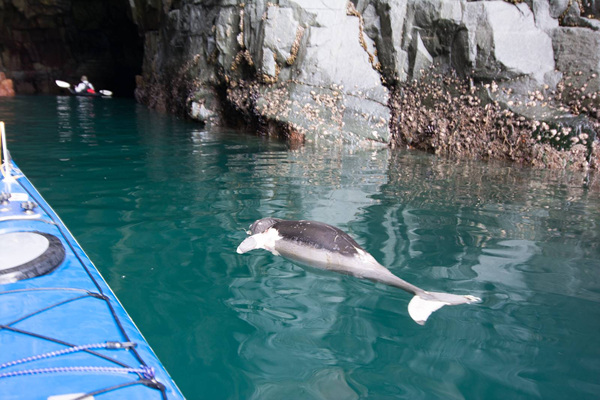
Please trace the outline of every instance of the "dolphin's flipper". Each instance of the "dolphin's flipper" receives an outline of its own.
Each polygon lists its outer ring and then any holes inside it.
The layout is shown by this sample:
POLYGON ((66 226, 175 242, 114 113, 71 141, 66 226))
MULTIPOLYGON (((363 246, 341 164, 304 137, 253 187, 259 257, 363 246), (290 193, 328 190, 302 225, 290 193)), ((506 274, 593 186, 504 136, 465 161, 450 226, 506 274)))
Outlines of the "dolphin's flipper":
POLYGON ((424 325, 430 315, 445 305, 449 305, 468 304, 481 301, 479 298, 469 295, 456 295, 445 293, 429 292, 425 292, 415 295, 411 300, 408 306, 408 310, 409 314, 414 321, 421 325, 424 325))

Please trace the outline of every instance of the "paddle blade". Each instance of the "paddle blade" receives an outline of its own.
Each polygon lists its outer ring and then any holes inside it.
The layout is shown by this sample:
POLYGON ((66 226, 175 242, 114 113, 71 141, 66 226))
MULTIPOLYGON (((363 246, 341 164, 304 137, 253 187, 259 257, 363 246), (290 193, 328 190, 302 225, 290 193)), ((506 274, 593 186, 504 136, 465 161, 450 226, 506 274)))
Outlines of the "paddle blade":
POLYGON ((55 80, 56 85, 63 88, 69 88, 71 85, 67 82, 59 80, 55 80))
POLYGON ((104 96, 112 96, 113 92, 109 90, 99 90, 99 94, 100 93, 104 96))

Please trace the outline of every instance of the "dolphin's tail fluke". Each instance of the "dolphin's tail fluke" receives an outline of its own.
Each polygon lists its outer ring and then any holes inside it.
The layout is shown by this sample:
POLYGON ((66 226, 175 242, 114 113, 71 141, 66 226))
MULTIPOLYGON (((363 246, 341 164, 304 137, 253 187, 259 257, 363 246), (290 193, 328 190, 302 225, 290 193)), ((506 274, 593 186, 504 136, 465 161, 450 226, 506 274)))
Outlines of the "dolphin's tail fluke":
POLYGON ((414 321, 421 325, 424 325, 430 315, 437 310, 446 305, 468 304, 481 301, 479 298, 469 295, 456 295, 445 293, 430 292, 424 291, 413 297, 408 306, 408 310, 409 314, 414 321))

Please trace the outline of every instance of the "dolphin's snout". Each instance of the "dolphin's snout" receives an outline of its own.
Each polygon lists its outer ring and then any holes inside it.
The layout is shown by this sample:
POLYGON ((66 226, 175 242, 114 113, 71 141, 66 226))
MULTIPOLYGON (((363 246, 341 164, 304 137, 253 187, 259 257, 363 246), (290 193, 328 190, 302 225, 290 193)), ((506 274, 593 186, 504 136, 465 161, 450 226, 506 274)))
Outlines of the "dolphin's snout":
POLYGON ((246 238, 238 247, 236 251, 239 254, 243 254, 249 251, 253 250, 257 248, 257 243, 254 237, 250 236, 250 237, 246 238))

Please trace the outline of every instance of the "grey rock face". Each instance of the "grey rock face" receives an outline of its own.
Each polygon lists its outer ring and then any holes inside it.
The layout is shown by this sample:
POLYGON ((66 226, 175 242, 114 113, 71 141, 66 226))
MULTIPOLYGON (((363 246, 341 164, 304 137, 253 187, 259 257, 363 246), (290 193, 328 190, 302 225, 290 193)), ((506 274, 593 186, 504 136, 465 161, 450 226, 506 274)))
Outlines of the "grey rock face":
POLYGON ((469 46, 469 60, 475 71, 474 76, 482 79, 495 80, 511 79, 525 75, 530 76, 540 84, 544 83, 544 75, 554 70, 554 58, 551 39, 546 33, 536 27, 532 13, 526 4, 521 3, 517 7, 501 1, 467 3, 464 18, 468 32, 469 46))
MULTIPOLYGON (((229 17, 234 22, 222 29, 234 32, 237 23, 240 27, 237 36, 237 55, 222 50, 225 75, 230 82, 241 78, 237 70, 243 63, 251 66, 264 86, 255 95, 251 108, 261 118, 275 121, 291 129, 301 132, 307 140, 361 141, 370 140, 387 143, 390 139, 389 128, 388 90, 382 83, 378 69, 378 61, 374 54, 375 45, 364 33, 363 17, 345 0, 301 2, 289 0, 276 5, 263 2, 256 2, 239 9, 240 23, 229 17), (276 107, 265 107, 271 101, 277 101, 276 107)), ((226 35, 221 34, 217 40, 223 50, 226 46, 226 35)))
POLYGON ((551 36, 552 31, 559 26, 557 17, 553 17, 551 8, 550 3, 546 0, 532 0, 530 6, 533 13, 536 26, 551 36))
POLYGON ((553 36, 553 40, 557 66, 559 70, 563 71, 568 74, 577 76, 581 83, 581 85, 586 84, 587 92, 594 92, 600 90, 600 32, 582 28, 561 27, 555 30, 553 36))
POLYGON ((537 0, 532 3, 535 13, 524 3, 516 5, 503 1, 490 1, 468 2, 464 0, 420 0, 400 1, 375 0, 357 2, 369 19, 365 21, 366 31, 377 45, 377 53, 382 65, 381 69, 387 81, 396 82, 418 77, 422 68, 433 62, 445 64, 465 74, 480 80, 506 80, 526 76, 540 84, 548 83, 546 75, 555 69, 552 42, 548 33, 558 26, 558 22, 550 16, 549 2, 542 0, 537 0))
MULTIPOLYGON (((163 14, 160 18, 137 18, 141 20, 162 21, 157 29, 146 33, 146 55, 143 78, 139 84, 142 102, 167 105, 180 102, 191 117, 207 123, 222 123, 224 99, 246 118, 257 121, 275 131, 280 130, 312 140, 389 143, 392 139, 389 126, 391 118, 390 91, 397 84, 419 78, 433 65, 441 66, 440 70, 453 70, 477 83, 497 82, 500 87, 522 97, 535 90, 552 90, 564 75, 582 71, 581 79, 572 81, 590 90, 598 90, 598 38, 594 26, 598 21, 582 17, 575 1, 530 0, 517 4, 506 1, 426 0, 302 0, 254 1, 218 0, 210 1, 184 0, 161 7, 148 0, 147 8, 163 14), (559 19, 579 23, 577 28, 559 27, 559 19)), ((596 2, 588 2, 586 12, 595 12, 596 2)))

